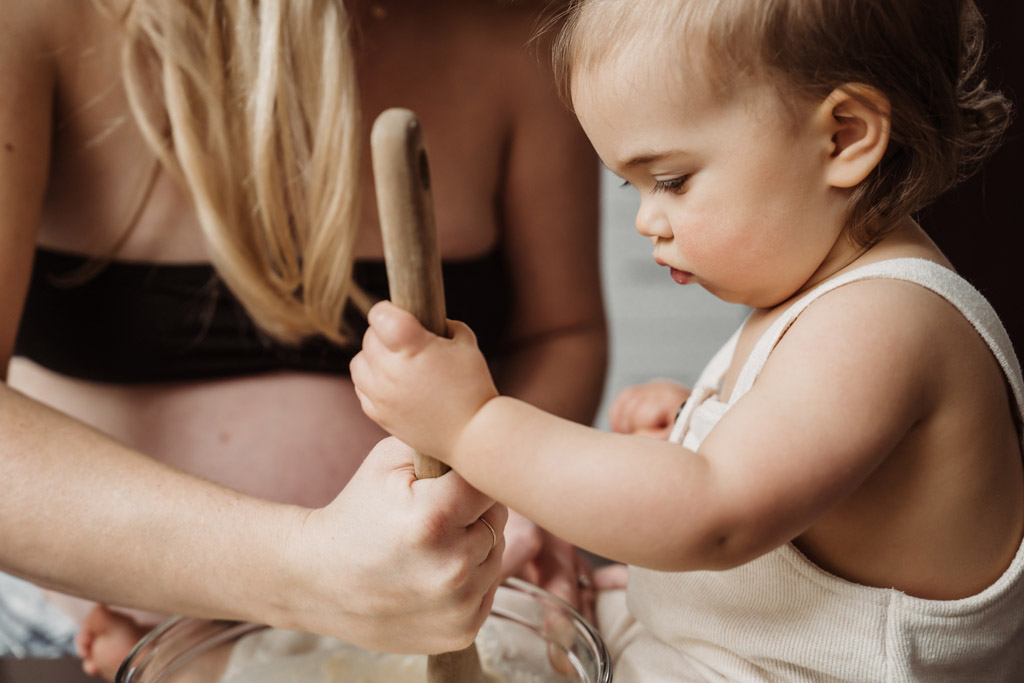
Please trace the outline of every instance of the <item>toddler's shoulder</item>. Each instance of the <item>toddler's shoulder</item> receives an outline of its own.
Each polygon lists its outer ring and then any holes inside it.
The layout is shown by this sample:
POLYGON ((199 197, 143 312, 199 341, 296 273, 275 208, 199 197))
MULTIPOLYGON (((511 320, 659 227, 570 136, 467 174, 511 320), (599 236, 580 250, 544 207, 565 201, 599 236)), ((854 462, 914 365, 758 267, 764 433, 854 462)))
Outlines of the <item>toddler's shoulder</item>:
POLYGON ((1003 384, 1002 371, 998 370, 992 350, 972 323, 951 301, 929 288, 917 283, 891 278, 873 278, 847 283, 818 298, 799 316, 783 339, 792 348, 794 357, 825 347, 835 348, 833 360, 845 360, 864 371, 864 378, 878 372, 890 382, 906 384, 923 391, 933 390, 943 392, 951 386, 985 377, 988 383, 1003 384))
POLYGON ((955 329, 973 330, 973 326, 956 305, 942 294, 922 284, 906 280, 887 277, 876 277, 847 283, 823 295, 811 304, 800 317, 806 322, 833 325, 841 325, 856 335, 853 328, 863 329, 863 333, 882 339, 896 337, 907 343, 917 341, 924 345, 943 344, 943 338, 955 329))
POLYGON ((859 343, 894 351, 893 345, 917 353, 932 349, 937 352, 948 352, 956 342, 980 342, 979 350, 988 349, 970 322, 956 306, 942 295, 923 285, 899 279, 880 277, 847 283, 817 298, 796 320, 787 335, 807 335, 817 338, 840 335, 850 343, 859 343))

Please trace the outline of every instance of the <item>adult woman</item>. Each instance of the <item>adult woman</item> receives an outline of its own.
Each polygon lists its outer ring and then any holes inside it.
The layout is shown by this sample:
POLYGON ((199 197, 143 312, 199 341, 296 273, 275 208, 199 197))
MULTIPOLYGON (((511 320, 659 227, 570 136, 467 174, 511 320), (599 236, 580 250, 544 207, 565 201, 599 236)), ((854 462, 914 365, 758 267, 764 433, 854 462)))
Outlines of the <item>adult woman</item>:
MULTIPOLYGON (((447 529, 463 528, 488 508, 458 485, 419 506, 396 493, 383 504, 369 501, 404 464, 394 444, 360 471, 357 482, 328 506, 383 433, 361 414, 346 372, 363 298, 349 276, 353 260, 379 272, 380 247, 368 158, 357 153, 377 112, 397 104, 416 110, 428 135, 441 255, 455 264, 447 288, 466 295, 507 291, 508 298, 465 303, 467 314, 492 316, 491 358, 506 391, 576 420, 590 421, 602 378, 605 349, 594 240, 580 238, 596 227, 596 174, 569 173, 590 150, 524 46, 536 9, 464 0, 422 3, 164 2, 119 0, 108 4, 10 0, 4 3, 0 120, 0 346, 5 361, 18 347, 1 394, 0 464, 19 484, 19 497, 0 500, 1 563, 15 573, 80 595, 164 611, 287 622, 384 646, 396 629, 379 627, 380 615, 410 599, 405 591, 373 604, 382 589, 410 578, 379 571, 390 553, 375 544, 418 543, 422 564, 457 545, 447 529), (217 593, 232 581, 216 568, 228 555, 157 560, 164 542, 174 551, 213 545, 254 515, 304 515, 318 507, 315 547, 375 516, 388 533, 348 553, 332 580, 351 582, 333 605, 310 598, 283 617, 270 605, 236 606, 248 590, 217 593), (169 325, 186 340, 148 357, 137 339, 147 333, 147 349, 169 340, 160 323, 134 330, 120 307, 126 288, 143 292, 133 309, 167 322, 147 285, 155 278, 211 283, 201 267, 216 264, 215 296, 190 289, 190 307, 169 325), (129 539, 105 535, 101 523, 123 533, 168 528, 177 500, 192 506, 182 524, 215 519, 214 531, 161 538, 139 533, 129 539), (91 301, 91 316, 109 312, 95 329, 66 326, 52 312, 66 298, 69 315, 91 301), (285 512, 174 472, 187 471, 253 497, 301 506, 285 512), (435 537, 393 532, 431 518, 444 522, 435 537), (361 609, 366 631, 328 616, 361 609), (114 581, 103 574, 106 554, 123 565, 114 581), (44 551, 33 542, 53 537, 61 552, 44 551), (239 321, 234 295, 258 326, 239 321), (133 509, 147 504, 152 518, 133 522, 133 509), (139 452, 172 466, 170 471, 136 456, 139 452), (210 350, 211 337, 227 342, 227 350, 210 350), (577 253, 571 264, 557 259, 567 248, 577 253), (212 585, 195 593, 200 578, 212 585)), ((446 614, 460 636, 423 636, 429 642, 401 642, 403 649, 444 649, 466 635, 488 597, 487 571, 456 590, 461 600, 437 597, 450 578, 437 577, 418 610, 446 614)), ((466 563, 488 537, 483 524, 471 524, 478 547, 461 551, 466 563)), ((263 570, 231 564, 255 590, 263 570)), ((296 528, 267 519, 267 527, 285 535, 296 528)), ((505 521, 496 510, 487 514, 492 527, 505 521)), ((291 547, 280 535, 266 541, 291 547)), ((252 549, 239 540, 235 553, 252 549)))

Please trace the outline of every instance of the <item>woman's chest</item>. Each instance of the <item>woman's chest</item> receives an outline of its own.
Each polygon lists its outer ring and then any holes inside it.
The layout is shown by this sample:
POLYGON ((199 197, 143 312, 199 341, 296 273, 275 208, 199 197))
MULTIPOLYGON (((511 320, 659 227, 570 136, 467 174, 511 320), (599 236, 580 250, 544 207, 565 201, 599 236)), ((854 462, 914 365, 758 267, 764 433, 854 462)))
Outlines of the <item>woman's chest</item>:
MULTIPOLYGON (((189 262, 209 260, 191 193, 165 172, 157 172, 156 160, 137 124, 121 77, 120 40, 111 20, 83 13, 83 30, 57 54, 57 79, 50 176, 41 219, 39 243, 53 248, 82 253, 105 253, 132 227, 118 254, 128 260, 189 262)), ((512 113, 493 70, 495 59, 481 60, 479 47, 463 36, 440 45, 435 37, 401 42, 401 28, 386 30, 357 52, 361 123, 362 159, 358 178, 336 178, 334 182, 357 185, 362 209, 358 255, 364 259, 382 256, 368 138, 375 116, 388 107, 399 106, 415 110, 423 125, 430 162, 434 205, 442 254, 450 258, 477 256, 493 248, 499 236, 505 167, 512 142, 512 113)))

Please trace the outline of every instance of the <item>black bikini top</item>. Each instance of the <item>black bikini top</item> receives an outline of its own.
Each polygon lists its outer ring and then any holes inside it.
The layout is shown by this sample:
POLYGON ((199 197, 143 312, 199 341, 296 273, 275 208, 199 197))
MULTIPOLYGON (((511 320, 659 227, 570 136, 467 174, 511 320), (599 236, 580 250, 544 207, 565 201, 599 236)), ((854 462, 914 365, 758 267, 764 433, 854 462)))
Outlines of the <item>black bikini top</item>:
MULTIPOLYGON (((357 345, 342 347, 320 337, 311 338, 298 346, 282 345, 261 332, 209 264, 162 264, 114 261, 84 283, 68 285, 59 280, 90 261, 90 257, 38 248, 14 352, 62 375, 107 383, 136 383, 211 379, 287 370, 348 375, 348 363, 358 350, 357 345)), ((447 317, 465 322, 474 330, 484 354, 496 353, 504 336, 510 304, 508 276, 499 250, 471 260, 444 262, 443 271, 447 317)), ((374 299, 389 297, 384 261, 356 261, 353 279, 374 299)), ((366 328, 365 319, 352 309, 346 316, 359 340, 366 328)))

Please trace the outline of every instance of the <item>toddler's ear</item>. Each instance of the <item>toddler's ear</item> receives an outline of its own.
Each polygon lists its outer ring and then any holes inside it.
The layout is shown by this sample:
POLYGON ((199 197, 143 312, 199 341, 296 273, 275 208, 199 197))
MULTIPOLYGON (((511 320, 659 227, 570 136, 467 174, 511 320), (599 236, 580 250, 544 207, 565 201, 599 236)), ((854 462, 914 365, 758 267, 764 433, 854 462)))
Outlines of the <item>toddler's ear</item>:
POLYGON ((853 188, 871 173, 881 160, 889 142, 891 108, 888 98, 879 91, 869 86, 861 84, 847 84, 832 91, 819 106, 817 117, 824 131, 830 135, 831 151, 827 166, 826 180, 831 186, 839 188, 853 188))

